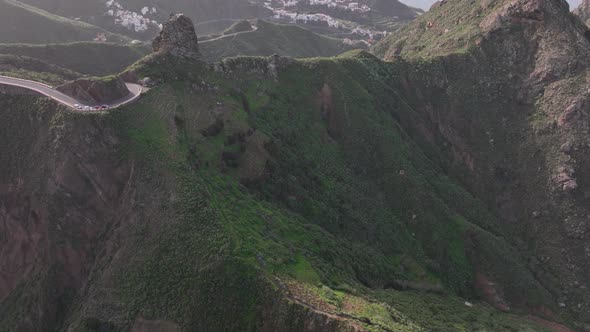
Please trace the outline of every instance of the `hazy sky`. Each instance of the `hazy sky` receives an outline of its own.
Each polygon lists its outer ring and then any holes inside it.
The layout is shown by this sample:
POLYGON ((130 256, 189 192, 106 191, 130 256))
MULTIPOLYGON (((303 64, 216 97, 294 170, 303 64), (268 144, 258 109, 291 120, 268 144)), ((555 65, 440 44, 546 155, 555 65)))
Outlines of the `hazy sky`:
MULTIPOLYGON (((422 8, 422 9, 427 10, 433 2, 437 1, 435 0, 399 0, 402 2, 413 7, 422 8)), ((579 4, 581 0, 567 0, 570 4, 570 8, 573 9, 579 4)))

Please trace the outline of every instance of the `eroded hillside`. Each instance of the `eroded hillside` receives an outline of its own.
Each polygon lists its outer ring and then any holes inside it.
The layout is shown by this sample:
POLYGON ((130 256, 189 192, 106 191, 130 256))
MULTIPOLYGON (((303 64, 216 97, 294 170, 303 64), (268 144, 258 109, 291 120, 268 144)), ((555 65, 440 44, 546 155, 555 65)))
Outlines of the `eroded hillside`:
POLYGON ((209 65, 179 51, 168 41, 192 39, 193 35, 163 40, 166 47, 130 67, 124 77, 150 78, 156 85, 136 103, 104 114, 77 114, 39 97, 0 95, 1 177, 0 221, 0 265, 5 273, 0 276, 0 314, 3 330, 44 330, 91 331, 109 330, 260 331, 530 331, 584 329, 588 321, 588 261, 586 245, 586 141, 585 79, 588 44, 585 27, 569 13, 561 0, 473 2, 450 0, 406 29, 402 39, 385 41, 376 51, 390 63, 364 52, 352 52, 333 58, 301 60, 279 57, 238 57, 209 65), (447 39, 427 42, 436 36, 432 21, 443 22, 450 12, 475 32, 458 31, 447 39))

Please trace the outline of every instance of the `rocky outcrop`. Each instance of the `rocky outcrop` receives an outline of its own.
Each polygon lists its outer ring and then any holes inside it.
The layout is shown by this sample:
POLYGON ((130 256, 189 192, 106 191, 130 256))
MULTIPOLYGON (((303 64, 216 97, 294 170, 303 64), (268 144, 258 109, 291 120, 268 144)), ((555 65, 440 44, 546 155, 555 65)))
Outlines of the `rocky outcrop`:
POLYGON ((122 79, 115 77, 108 77, 110 78, 96 79, 80 79, 69 82, 57 88, 57 90, 66 94, 80 101, 90 105, 108 103, 124 98, 130 93, 122 79))
POLYGON ((168 53, 182 58, 199 59, 200 57, 197 35, 196 34, 193 23, 188 17, 182 14, 177 14, 172 16, 168 22, 164 23, 161 31, 157 37, 152 42, 153 51, 156 52, 168 53))

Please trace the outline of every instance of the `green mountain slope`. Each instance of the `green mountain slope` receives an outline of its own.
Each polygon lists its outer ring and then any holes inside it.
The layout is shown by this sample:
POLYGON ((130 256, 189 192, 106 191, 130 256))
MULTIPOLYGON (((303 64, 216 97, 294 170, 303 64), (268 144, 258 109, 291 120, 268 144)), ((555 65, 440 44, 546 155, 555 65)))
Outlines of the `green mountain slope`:
MULTIPOLYGON (((238 58, 224 61, 220 70, 200 63, 187 63, 161 55, 151 56, 133 68, 136 74, 162 81, 137 104, 105 116, 69 113, 31 98, 4 99, 2 117, 5 148, 24 150, 17 159, 2 161, 3 184, 19 172, 32 179, 42 174, 62 189, 58 192, 43 191, 39 199, 57 202, 65 209, 53 210, 34 229, 54 228, 58 219, 61 231, 51 234, 51 241, 64 241, 69 254, 82 259, 73 265, 59 252, 35 263, 38 269, 52 274, 29 272, 10 280, 15 290, 5 295, 0 312, 11 327, 55 326, 65 329, 127 328, 160 322, 187 330, 266 330, 299 331, 315 321, 315 331, 349 331, 355 326, 370 331, 427 331, 453 328, 523 331, 543 330, 532 321, 500 313, 482 302, 468 308, 458 296, 475 299, 473 284, 475 274, 492 275, 506 287, 508 298, 526 296, 532 304, 550 305, 546 291, 539 285, 516 250, 507 243, 488 209, 449 178, 407 135, 396 120, 412 114, 412 98, 403 97, 403 77, 411 67, 385 64, 361 52, 337 58, 298 61, 275 58, 238 58), (60 292, 39 296, 38 290, 49 284, 68 293, 75 283, 92 279, 83 294, 68 301, 60 292), (19 318, 34 307, 48 305, 61 298, 63 308, 23 321, 19 318), (28 160, 42 160, 49 165, 55 160, 66 160, 69 178, 60 180, 60 171, 28 160), (84 140, 54 141, 57 134, 64 137, 89 136, 84 140), (8 129, 18 125, 22 132, 36 133, 27 139, 8 129), (108 183, 115 184, 100 200, 93 199, 108 183), (102 161, 96 172, 85 167, 97 158, 102 161), (94 225, 77 224, 78 217, 96 219, 94 225), (39 108, 46 119, 34 117, 39 108), (503 283, 517 278, 521 283, 503 283)), ((9 204, 21 204, 28 189, 3 193, 15 199, 9 204)), ((21 229, 6 230, 9 235, 21 229)))
POLYGON ((100 33, 104 33, 109 41, 116 42, 128 41, 129 39, 108 32, 95 26, 85 23, 64 18, 50 13, 32 6, 13 0, 2 0, 0 3, 0 43, 54 43, 80 41, 91 41, 100 33))
POLYGON ((447 1, 374 49, 385 61, 363 51, 351 51, 334 58, 234 57, 212 64, 195 60, 196 47, 190 24, 179 14, 159 38, 160 51, 144 58, 126 70, 125 77, 152 78, 153 85, 136 103, 101 114, 72 112, 45 98, 0 94, 0 272, 0 331, 161 331, 562 331, 587 330, 590 314, 589 261, 590 111, 590 33, 561 0, 504 0, 477 2, 447 1))

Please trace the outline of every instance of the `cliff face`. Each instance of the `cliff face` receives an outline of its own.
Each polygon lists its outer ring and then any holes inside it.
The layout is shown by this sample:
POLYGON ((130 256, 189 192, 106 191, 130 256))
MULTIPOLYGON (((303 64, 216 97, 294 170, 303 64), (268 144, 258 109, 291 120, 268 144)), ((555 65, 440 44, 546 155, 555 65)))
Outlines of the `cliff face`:
POLYGON ((112 102, 124 98, 130 93, 123 80, 118 77, 107 77, 109 78, 93 79, 80 79, 66 83, 58 87, 57 90, 89 105, 93 105, 112 102))
POLYGON ((170 17, 170 20, 163 24, 162 30, 157 37, 153 40, 152 44, 154 52, 166 52, 175 56, 196 59, 200 58, 197 35, 196 35, 192 21, 187 17, 182 14, 177 14, 170 17))

